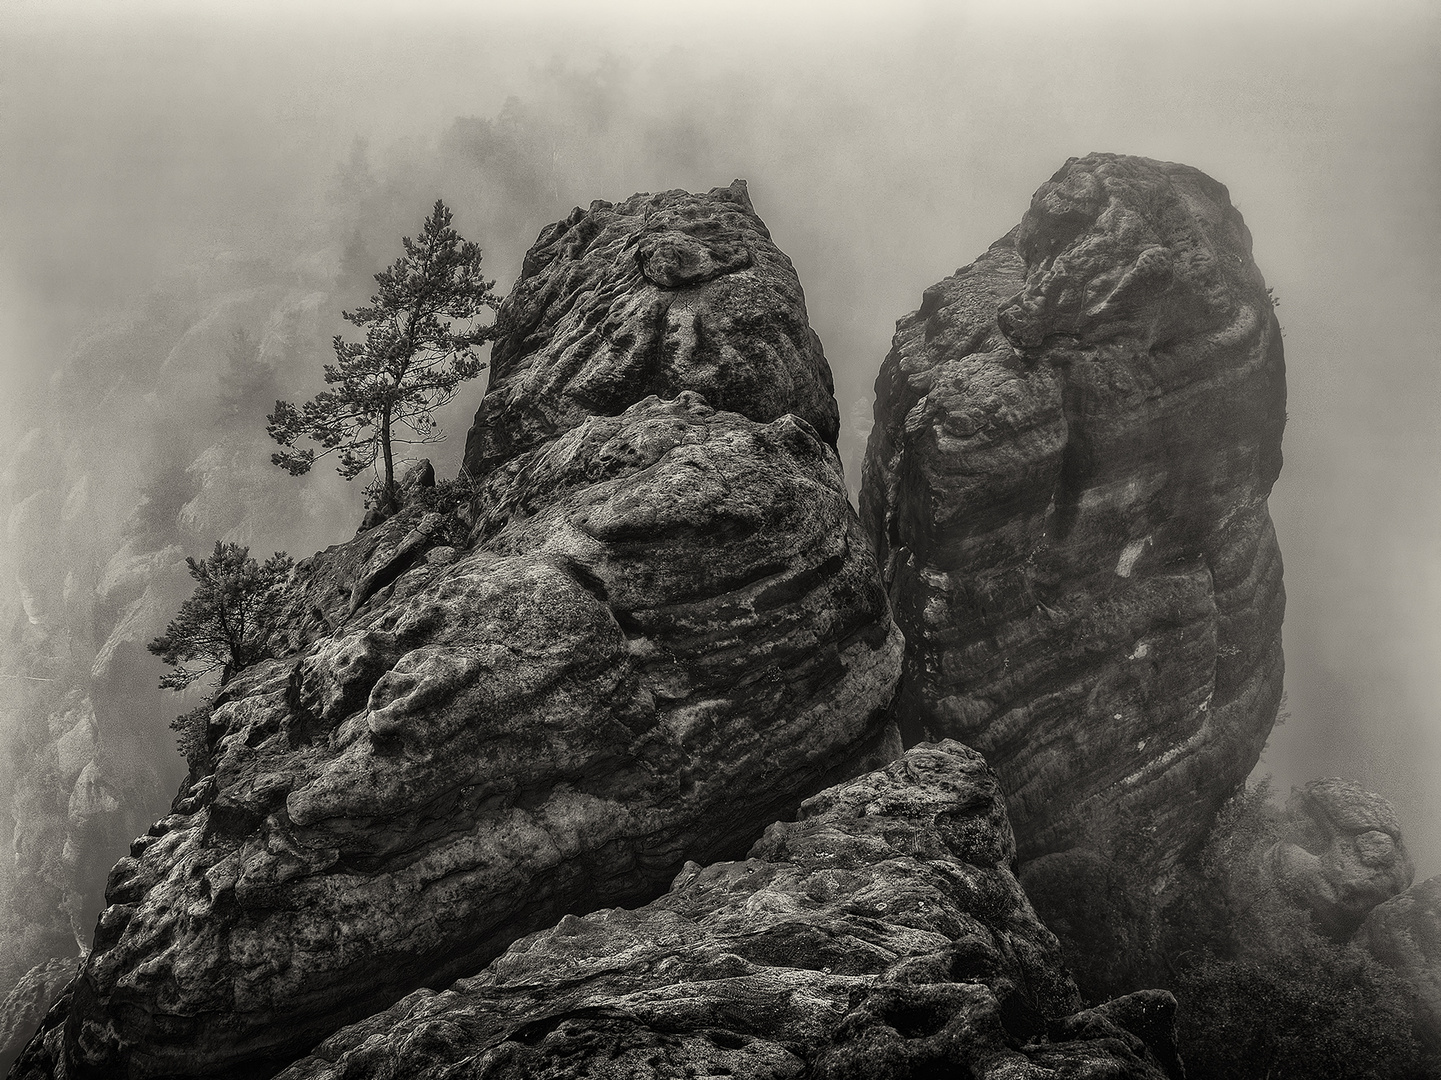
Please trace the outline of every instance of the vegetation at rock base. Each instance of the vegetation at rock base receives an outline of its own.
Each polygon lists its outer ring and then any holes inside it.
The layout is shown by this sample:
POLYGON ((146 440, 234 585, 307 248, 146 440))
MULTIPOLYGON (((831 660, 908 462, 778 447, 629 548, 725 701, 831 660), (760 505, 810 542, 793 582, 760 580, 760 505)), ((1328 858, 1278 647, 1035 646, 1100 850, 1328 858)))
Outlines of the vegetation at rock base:
POLYGON ((286 449, 272 454, 272 462, 295 475, 304 474, 320 458, 336 452, 339 472, 348 480, 373 467, 380 477, 367 491, 367 504, 389 512, 396 504, 394 445, 434 442, 444 437, 434 425, 433 412, 453 399, 460 384, 479 375, 485 365, 474 350, 495 336, 495 326, 474 324, 483 309, 499 307, 491 282, 481 274, 481 249, 451 228, 451 211, 438 199, 417 240, 403 238, 404 255, 374 278, 378 287, 369 307, 342 314, 347 321, 367 331, 364 343, 347 342, 338 334, 333 341, 336 363, 324 365, 325 382, 332 387, 299 407, 280 399, 268 418, 268 433, 286 449), (320 451, 294 448, 300 437, 319 443, 320 451), (471 322, 468 328, 456 330, 455 321, 471 322))
MULTIPOLYGON (((437 481, 434 485, 416 488, 405 500, 406 504, 419 507, 422 511, 453 515, 476 495, 479 485, 466 474, 462 468, 461 474, 453 479, 437 481)), ((463 542, 463 535, 457 539, 463 542)))
POLYGON ((1169 989, 1178 997, 1178 1041, 1190 1080, 1414 1080, 1441 1075, 1436 1062, 1427 1062, 1412 1030, 1411 990, 1392 972, 1353 945, 1335 943, 1316 932, 1307 913, 1289 903, 1261 867, 1262 856, 1280 837, 1281 821, 1267 780, 1240 790, 1223 808, 1206 844, 1159 898, 1126 861, 1087 851, 1022 870, 1028 892, 1047 925, 1058 935, 1086 998, 1095 1001, 1150 986, 1169 989))
POLYGON ((218 674, 220 688, 237 672, 268 656, 268 641, 278 602, 280 589, 293 567, 293 559, 279 551, 262 564, 250 556, 248 547, 217 541, 213 553, 201 563, 188 556, 186 563, 198 587, 169 624, 164 635, 153 640, 147 649, 176 670, 161 676, 160 687, 180 691, 207 675, 218 674))
POLYGON ((1187 969, 1173 988, 1178 1000, 1178 1037, 1189 1078, 1325 1080, 1398 1080, 1436 1075, 1423 1067, 1412 1028, 1407 990, 1395 976, 1352 946, 1338 946, 1313 935, 1311 939, 1279 951, 1244 954, 1231 961, 1205 957, 1187 969))
POLYGON ((1268 781, 1238 792, 1223 809, 1207 844, 1188 872, 1183 902, 1171 903, 1163 913, 1162 949, 1180 1005, 1178 1033, 1190 1076, 1231 1080, 1357 1078, 1396 1080, 1430 1075, 1412 1031, 1410 990, 1398 977, 1355 946, 1335 943, 1316 931, 1308 914, 1289 903, 1260 865, 1261 856, 1280 838, 1279 813, 1272 802, 1268 781))

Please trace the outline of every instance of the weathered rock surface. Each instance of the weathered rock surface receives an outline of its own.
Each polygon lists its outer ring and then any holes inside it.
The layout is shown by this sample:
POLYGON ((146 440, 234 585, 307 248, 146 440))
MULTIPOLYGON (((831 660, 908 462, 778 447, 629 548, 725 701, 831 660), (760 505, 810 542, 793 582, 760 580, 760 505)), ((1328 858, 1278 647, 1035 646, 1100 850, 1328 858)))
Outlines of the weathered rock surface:
POLYGON ((1202 839, 1219 804, 1253 767, 1271 727, 1282 688, 1280 557, 1265 501, 1280 468, 1285 392, 1281 337, 1264 281, 1251 259, 1251 237, 1223 186, 1191 167, 1095 153, 1069 162, 1037 192, 1020 225, 970 265, 925 292, 920 310, 901 320, 877 382, 876 421, 865 460, 861 515, 877 549, 908 652, 895 710, 907 739, 952 736, 982 751, 1003 779, 1023 861, 1080 844, 1108 850, 1110 838, 1145 831, 1141 855, 1161 870, 1202 839))
POLYGON ((1396 814, 1388 801, 1353 782, 1335 777, 1310 781, 1286 801, 1287 834, 1266 853, 1265 865, 1286 896, 1310 912, 1319 930, 1342 942, 1352 935, 1373 908, 1402 892, 1413 882, 1414 868, 1403 840, 1396 814))
POLYGON ((19 979, 0 1004, 0 1071, 7 1071, 19 1055, 55 1001, 74 977, 80 958, 76 956, 52 958, 34 966, 19 979))
POLYGON ((512 332, 497 345, 493 387, 470 438, 477 495, 466 510, 471 546, 460 551, 448 515, 413 507, 296 568, 283 638, 300 653, 245 670, 225 688, 209 726, 211 761, 109 877, 106 908, 68 1010, 33 1042, 18 1075, 45 1075, 63 1057, 69 1077, 268 1076, 344 1024, 383 1009, 409 991, 473 973, 515 939, 571 913, 652 899, 687 861, 734 856, 814 790, 894 758, 900 743, 885 711, 899 672, 901 644, 870 547, 848 502, 835 451, 829 376, 788 261, 773 247, 739 184, 698 197, 675 192, 581 212, 544 233, 500 319, 512 332), (645 341, 635 363, 622 364, 623 341, 645 341), (654 337, 663 314, 680 337, 654 337), (586 370, 603 353, 615 362, 586 370))
POLYGON ((1144 992, 1083 1013, 1051 934, 1038 922, 1010 869, 1015 850, 998 783, 979 754, 954 742, 916 747, 897 762, 808 799, 795 823, 774 823, 743 861, 685 866, 667 895, 636 911, 611 909, 573 918, 518 942, 482 972, 440 993, 419 989, 384 1012, 340 1032, 281 1075, 286 1080, 360 1080, 383 1077, 665 1078, 703 1076, 853 1078, 1069 1076, 1180 1077, 1172 1028, 1175 1001, 1163 992, 1144 992))
POLYGON ((1353 938, 1354 942, 1401 976, 1415 990, 1416 1034, 1433 1053, 1441 1053, 1441 875, 1414 885, 1372 909, 1353 938))
POLYGON ((493 347, 489 387, 467 440, 464 468, 472 478, 485 478, 522 452, 568 430, 590 415, 615 415, 652 393, 666 400, 687 389, 701 394, 710 406, 766 423, 791 413, 808 423, 824 444, 834 447, 840 422, 831 375, 818 338, 808 325, 801 288, 793 268, 754 213, 743 180, 701 196, 675 192, 636 196, 616 206, 601 200, 546 228, 526 255, 522 274, 499 316, 509 333, 493 347))

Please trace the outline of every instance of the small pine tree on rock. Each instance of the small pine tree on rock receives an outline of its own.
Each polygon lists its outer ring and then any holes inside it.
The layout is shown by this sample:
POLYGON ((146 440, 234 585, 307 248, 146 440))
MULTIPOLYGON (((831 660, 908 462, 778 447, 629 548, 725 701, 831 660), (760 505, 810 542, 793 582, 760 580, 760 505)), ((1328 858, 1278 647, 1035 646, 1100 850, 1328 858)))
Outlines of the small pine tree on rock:
POLYGON ((236 673, 269 655, 267 644, 279 606, 281 588, 294 565, 291 557, 280 551, 262 563, 250 557, 247 547, 217 541, 212 555, 200 562, 190 557, 185 561, 198 587, 169 624, 164 635, 153 640, 147 649, 175 669, 162 676, 159 687, 181 691, 205 676, 219 674, 218 686, 224 687, 236 673))
POLYGON ((316 459, 336 452, 339 473, 349 480, 368 468, 377 467, 381 477, 368 492, 367 503, 389 513, 397 507, 393 445, 433 442, 444 437, 434 426, 433 412, 453 399, 461 383, 477 376, 485 366, 474 350, 495 336, 495 326, 474 324, 485 308, 496 309, 493 284, 481 274, 481 249, 451 228, 451 211, 438 199, 418 239, 403 238, 404 254, 388 269, 374 276, 378 289, 369 306, 342 316, 367 332, 364 343, 348 343, 338 334, 333 341, 336 363, 325 365, 325 382, 332 387, 299 407, 279 400, 266 429, 285 449, 272 455, 272 462, 296 475, 308 472, 316 459), (321 450, 294 448, 301 437, 317 442, 321 450))

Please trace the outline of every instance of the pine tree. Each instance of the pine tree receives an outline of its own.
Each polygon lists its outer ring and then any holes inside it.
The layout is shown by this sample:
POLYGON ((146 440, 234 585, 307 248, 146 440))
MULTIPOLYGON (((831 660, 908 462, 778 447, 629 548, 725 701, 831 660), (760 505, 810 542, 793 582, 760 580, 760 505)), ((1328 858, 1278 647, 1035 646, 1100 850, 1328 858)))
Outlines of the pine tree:
POLYGON ((432 442, 444 437, 434 426, 433 412, 454 398, 459 384, 477 376, 485 367, 474 350, 495 336, 495 326, 474 323, 485 308, 497 308, 493 282, 482 277, 480 247, 462 238, 450 225, 452 214, 438 199, 418 239, 403 238, 404 253, 390 268, 374 276, 378 287, 369 307, 342 314, 347 321, 367 331, 364 343, 348 343, 338 334, 334 340, 335 363, 324 366, 327 389, 299 408, 281 400, 268 418, 270 435, 286 449, 273 455, 271 461, 295 475, 306 473, 319 457, 338 453, 338 471, 348 480, 379 463, 379 479, 368 492, 368 502, 388 512, 397 506, 393 445, 432 442), (322 450, 293 448, 298 437, 315 441, 322 450), (470 324, 457 331, 454 320, 470 324))
POLYGON ((175 670, 162 676, 159 687, 181 691, 197 680, 216 672, 222 688, 236 673, 269 655, 267 645, 280 600, 280 591, 293 566, 292 558, 280 551, 262 564, 249 556, 247 547, 217 541, 213 554, 202 562, 187 558, 190 575, 199 583, 193 595, 184 602, 162 636, 155 639, 146 647, 175 670))

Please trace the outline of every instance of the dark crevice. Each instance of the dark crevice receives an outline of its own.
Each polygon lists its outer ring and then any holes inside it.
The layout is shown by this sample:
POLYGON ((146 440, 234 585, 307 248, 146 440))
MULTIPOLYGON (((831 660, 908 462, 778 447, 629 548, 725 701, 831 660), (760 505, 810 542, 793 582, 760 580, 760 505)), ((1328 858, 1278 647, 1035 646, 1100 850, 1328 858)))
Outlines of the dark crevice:
POLYGON ((1062 410, 1066 428, 1066 441, 1063 449, 1061 469, 1054 495, 1055 512, 1053 534, 1057 542, 1065 542, 1078 520, 1081 498, 1095 472, 1094 452, 1085 433, 1083 418, 1087 393, 1085 388, 1076 386, 1062 376, 1062 410))

